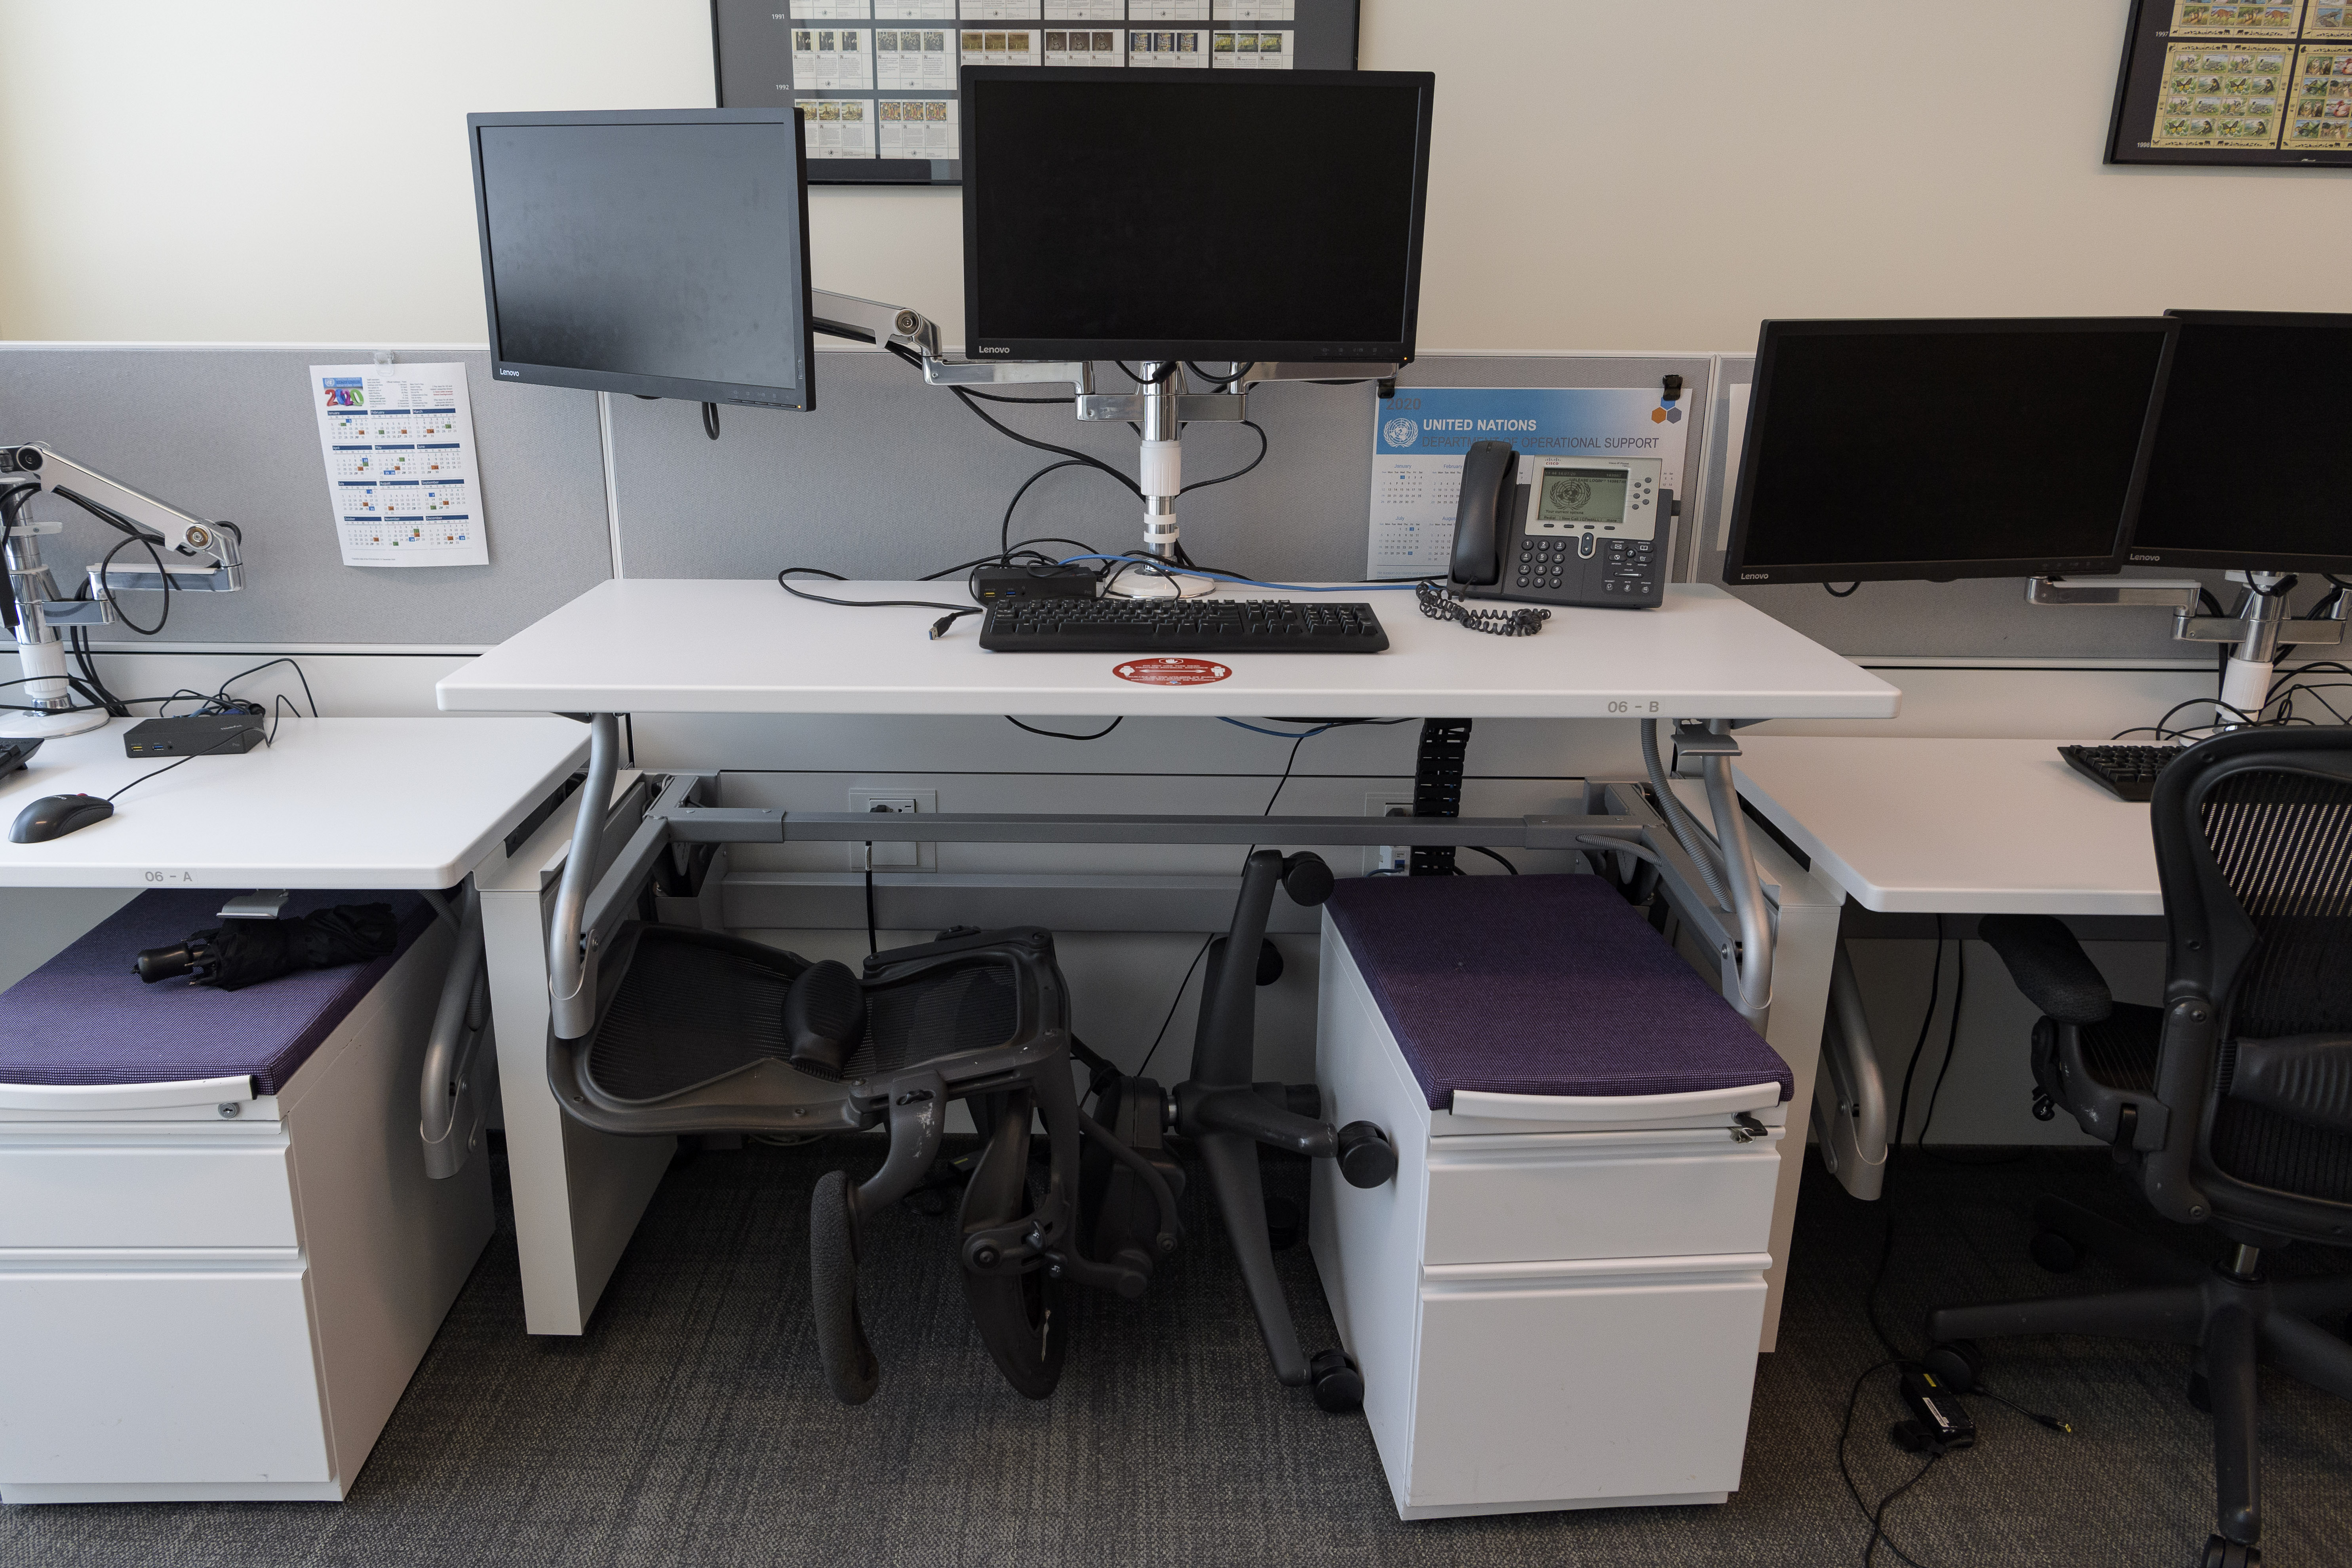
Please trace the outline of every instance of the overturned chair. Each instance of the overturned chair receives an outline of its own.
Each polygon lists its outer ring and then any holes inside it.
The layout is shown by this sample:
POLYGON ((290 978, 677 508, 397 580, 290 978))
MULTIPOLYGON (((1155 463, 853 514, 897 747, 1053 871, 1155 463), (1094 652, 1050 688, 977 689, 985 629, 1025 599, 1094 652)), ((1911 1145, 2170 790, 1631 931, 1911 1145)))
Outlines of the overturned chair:
POLYGON ((1062 1290, 1074 1282, 1139 1296, 1153 1261, 1179 1245, 1174 1196, 1159 1170, 1080 1111, 1072 1080, 1067 993, 1046 931, 1035 928, 946 932, 940 941, 869 956, 863 973, 709 931, 634 922, 623 925, 601 965, 596 1026, 582 1040, 551 1039, 550 1080, 571 1116, 613 1133, 855 1131, 887 1123, 888 1151, 882 1169, 860 1185, 837 1170, 819 1181, 810 1206, 813 1308, 825 1377, 838 1399, 855 1405, 873 1395, 880 1376, 856 1305, 861 1225, 924 1183, 939 1153, 950 1100, 964 1098, 988 1142, 965 1187, 960 1218, 961 1267, 970 1310, 985 1345, 1008 1383, 1033 1399, 1050 1394, 1059 1377, 1067 1331, 1056 1310, 1062 1290), (1154 1211, 1149 1253, 1131 1247, 1099 1261, 1079 1245, 1079 1147, 1082 1134, 1138 1182, 1154 1211), (1050 1133, 1046 1179, 1034 1183, 1029 1160, 1033 1115, 1050 1133))

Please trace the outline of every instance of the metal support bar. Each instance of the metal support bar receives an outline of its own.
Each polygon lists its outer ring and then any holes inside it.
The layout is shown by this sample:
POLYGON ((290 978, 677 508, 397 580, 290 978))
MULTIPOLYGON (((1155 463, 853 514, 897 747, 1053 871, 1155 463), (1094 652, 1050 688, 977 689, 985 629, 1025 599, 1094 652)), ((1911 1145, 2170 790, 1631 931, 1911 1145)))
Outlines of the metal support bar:
POLYGON ((2118 575, 2090 578, 2028 577, 2025 585, 2025 601, 2030 605, 2048 606, 2119 606, 2129 605, 2171 607, 2183 614, 2194 614, 2203 584, 2196 580, 2126 577, 2118 575))
POLYGON ((456 1175, 466 1166, 478 1142, 484 1118, 483 1105, 472 1081, 472 1070, 488 1030, 488 992, 480 895, 470 879, 464 890, 458 931, 429 1038, 420 1082, 420 1135, 427 1176, 440 1181, 456 1175))
MULTIPOLYGON (((1772 997, 1773 942, 1770 913, 1754 858, 1746 821, 1731 775, 1731 757, 1717 752, 1704 757, 1705 783, 1740 934, 1736 1005, 1760 1035, 1765 1029, 1772 997)), ((1729 721, 1717 721, 1715 732, 1728 740, 1729 721)))
POLYGON ((1491 847, 1580 850, 1577 836, 1597 832, 1635 836, 1651 825, 1647 816, 1569 816, 1482 818, 1397 818, 1360 816, 1158 816, 1126 814, 885 814, 793 812, 782 816, 782 838, 788 842, 1135 843, 1185 845, 1290 843, 1320 845, 1442 844, 1476 843, 1491 847))
MULTIPOLYGON (((1740 979, 1725 986, 1743 1013, 1760 1025, 1762 1010, 1748 1005, 1748 988, 1769 1002, 1771 940, 1768 915, 1744 910, 1738 940, 1705 890, 1705 878, 1661 816, 1633 781, 1598 781, 1588 786, 1587 802, 1606 805, 1608 811, 1514 817, 1425 818, 1024 813, 933 814, 794 813, 703 805, 714 773, 670 774, 636 829, 602 876, 596 876, 605 813, 588 806, 609 799, 617 765, 618 727, 614 715, 593 715, 589 776, 549 936, 551 1015, 557 1038, 580 1039, 593 1029, 595 956, 607 937, 606 923, 625 916, 666 847, 693 842, 908 842, 1220 845, 1275 842, 1314 845, 1463 844, 1576 852, 1598 858, 1611 853, 1594 840, 1622 840, 1630 853, 1655 867, 1666 896, 1689 931, 1740 979)), ((1743 830, 1730 839, 1759 911, 1763 896, 1743 830)))
POLYGON ((584 938, 583 920, 600 856, 604 824, 619 764, 619 723, 615 714, 599 713, 590 716, 591 743, 586 778, 579 795, 573 838, 562 872, 551 928, 549 959, 551 1026, 558 1039, 584 1037, 594 1022, 594 964, 584 938))

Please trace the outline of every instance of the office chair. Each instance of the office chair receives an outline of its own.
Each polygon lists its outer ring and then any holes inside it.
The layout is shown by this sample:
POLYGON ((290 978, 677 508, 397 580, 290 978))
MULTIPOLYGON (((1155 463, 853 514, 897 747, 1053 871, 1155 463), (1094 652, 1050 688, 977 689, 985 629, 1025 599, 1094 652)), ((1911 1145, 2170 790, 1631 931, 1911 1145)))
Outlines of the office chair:
POLYGON ((2352 1310, 2352 1277, 2271 1280, 2262 1255, 2294 1240, 2352 1247, 2352 736, 2340 730, 2245 730, 2193 745, 2158 778, 2151 810, 2169 942, 2164 1006, 2118 1005, 2071 932, 2050 917, 1987 916, 1979 931, 2042 1014, 2032 1042, 2038 1113, 2062 1109, 2111 1147, 2155 1211, 2174 1221, 2209 1223, 2237 1246, 2229 1262, 2209 1268, 2072 1205, 2046 1198, 2037 1206, 2036 1261, 2063 1272, 2083 1250, 2103 1257, 2137 1283, 2129 1290, 1938 1310, 1927 1316, 1928 1368, 1965 1392, 1979 1369, 1975 1340, 2007 1335, 2076 1332, 2195 1345, 2189 1399, 2213 1415, 2218 1530, 2203 1549, 2204 1568, 2235 1568, 2260 1563, 2256 1366, 2263 1361, 2315 1387, 2352 1399, 2352 1347, 2314 1323, 2352 1310))
POLYGON ((887 1123, 888 1147, 881 1170, 859 1185, 839 1170, 820 1178, 810 1203, 813 1311, 824 1377, 843 1404, 860 1404, 876 1393, 881 1373, 857 1312, 861 1227, 927 1181, 940 1149, 950 1100, 963 1098, 988 1140, 964 1187, 958 1252, 970 1310, 992 1361, 1020 1394, 1043 1399, 1056 1386, 1069 1334, 1061 1295, 1073 1283, 1140 1295, 1155 1260, 1175 1251, 1180 1233, 1173 1192, 1159 1168, 1080 1110, 1072 1077, 1068 997, 1049 932, 1038 928, 944 931, 937 941, 868 956, 861 973, 709 931, 632 922, 620 930, 600 973, 596 1026, 582 1040, 550 1039, 549 1080, 568 1115, 614 1133, 859 1131, 887 1123), (1109 1254, 1091 1253, 1079 1208, 1081 1137, 1100 1160, 1126 1171, 1136 1191, 1109 1254), (1030 1170, 1032 1118, 1041 1118, 1051 1139, 1042 1182, 1030 1170))
MULTIPOLYGON (((1341 1350, 1304 1353, 1276 1270, 1257 1153, 1258 1145, 1338 1162, 1344 1178, 1356 1187, 1375 1187, 1393 1178, 1398 1162, 1394 1145, 1381 1128, 1364 1121, 1336 1128, 1321 1120, 1318 1087, 1255 1080, 1255 990, 1280 977, 1281 961, 1264 935, 1277 885, 1301 906, 1320 905, 1334 883, 1328 865, 1313 854, 1259 849, 1248 856, 1231 927, 1212 942, 1207 959, 1190 1078, 1164 1093, 1151 1079, 1097 1073, 1097 1116, 1129 1138, 1143 1127, 1174 1133, 1204 1168, 1232 1242, 1250 1300, 1280 1384, 1308 1387, 1320 1408, 1338 1413, 1360 1407, 1363 1387, 1359 1370, 1341 1350)), ((1113 1191, 1106 1201, 1099 1251, 1118 1246, 1119 1204, 1136 1202, 1113 1191)))

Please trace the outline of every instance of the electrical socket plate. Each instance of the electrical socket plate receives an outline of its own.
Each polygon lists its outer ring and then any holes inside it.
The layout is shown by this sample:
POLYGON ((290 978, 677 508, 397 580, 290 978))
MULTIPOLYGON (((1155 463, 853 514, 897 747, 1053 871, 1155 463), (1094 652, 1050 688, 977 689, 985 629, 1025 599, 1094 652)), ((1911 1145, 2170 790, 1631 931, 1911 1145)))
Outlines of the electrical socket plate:
MULTIPOLYGON (((1379 846, 1366 850, 1366 875, 1390 871, 1410 870, 1411 850, 1409 845, 1379 846)), ((1381 816, 1401 813, 1410 816, 1413 805, 1413 795, 1410 790, 1402 792, 1367 792, 1365 815, 1381 816)))
MULTIPOLYGON (((855 814, 879 811, 902 814, 939 814, 938 795, 935 790, 905 790, 879 787, 849 789, 847 809, 855 814)), ((907 870, 937 870, 937 845, 931 842, 911 843, 877 843, 874 846, 872 865, 878 869, 907 870)), ((850 870, 862 870, 866 863, 863 843, 846 845, 850 870)))

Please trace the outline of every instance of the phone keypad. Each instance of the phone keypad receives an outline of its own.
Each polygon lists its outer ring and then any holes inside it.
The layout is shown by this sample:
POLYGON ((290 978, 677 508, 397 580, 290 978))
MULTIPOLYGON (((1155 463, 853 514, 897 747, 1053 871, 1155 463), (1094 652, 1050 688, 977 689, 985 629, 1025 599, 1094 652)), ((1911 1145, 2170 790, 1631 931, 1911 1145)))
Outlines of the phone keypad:
POLYGON ((1564 573, 1572 569, 1570 563, 1575 559, 1575 542, 1569 538, 1536 538, 1521 540, 1515 585, 1522 589, 1539 588, 1558 589, 1563 587, 1564 573))

